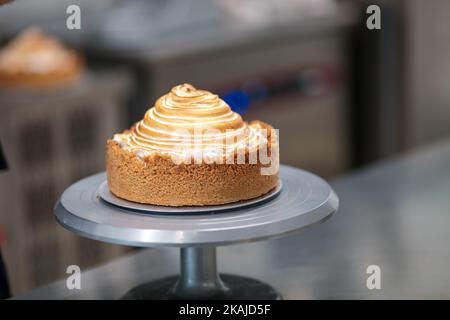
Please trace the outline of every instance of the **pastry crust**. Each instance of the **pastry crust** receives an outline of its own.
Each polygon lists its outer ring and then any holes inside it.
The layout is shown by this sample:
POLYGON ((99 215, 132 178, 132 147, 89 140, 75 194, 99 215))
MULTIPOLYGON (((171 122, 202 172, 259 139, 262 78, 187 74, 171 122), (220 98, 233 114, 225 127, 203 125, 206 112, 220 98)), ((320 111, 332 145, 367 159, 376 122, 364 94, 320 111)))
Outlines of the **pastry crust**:
POLYGON ((170 206, 197 206, 225 204, 253 198, 263 195, 277 186, 279 180, 278 173, 271 175, 261 175, 262 164, 180 164, 176 164, 168 157, 163 155, 141 158, 135 154, 120 147, 116 141, 108 140, 106 156, 108 186, 112 193, 121 198, 140 203, 170 206))

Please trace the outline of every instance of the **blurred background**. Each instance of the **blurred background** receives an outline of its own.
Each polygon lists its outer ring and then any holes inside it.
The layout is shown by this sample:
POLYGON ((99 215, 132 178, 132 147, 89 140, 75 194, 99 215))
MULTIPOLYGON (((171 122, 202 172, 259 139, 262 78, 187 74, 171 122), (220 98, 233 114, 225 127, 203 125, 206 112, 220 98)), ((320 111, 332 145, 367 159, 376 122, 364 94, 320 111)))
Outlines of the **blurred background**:
POLYGON ((87 68, 83 77, 74 85, 56 89, 28 88, 17 91, 0 87, 0 139, 9 169, 0 173, 0 241, 13 292, 17 294, 65 276, 66 266, 77 263, 82 269, 110 260, 132 249, 104 244, 72 235, 55 223, 51 209, 63 190, 72 183, 90 174, 103 170, 105 140, 137 121, 159 96, 163 95, 174 85, 186 82, 217 93, 247 120, 259 119, 270 123, 280 130, 281 162, 313 171, 329 180, 359 167, 435 140, 450 134, 450 18, 450 2, 443 0, 354 1, 320 0, 157 0, 153 1, 75 0, 16 0, 0 7, 0 45, 4 46, 20 32, 31 26, 37 26, 86 58, 87 68), (376 3, 381 9, 381 30, 370 30, 366 27, 367 7, 376 3), (66 29, 67 6, 77 4, 81 10, 81 30, 66 29))

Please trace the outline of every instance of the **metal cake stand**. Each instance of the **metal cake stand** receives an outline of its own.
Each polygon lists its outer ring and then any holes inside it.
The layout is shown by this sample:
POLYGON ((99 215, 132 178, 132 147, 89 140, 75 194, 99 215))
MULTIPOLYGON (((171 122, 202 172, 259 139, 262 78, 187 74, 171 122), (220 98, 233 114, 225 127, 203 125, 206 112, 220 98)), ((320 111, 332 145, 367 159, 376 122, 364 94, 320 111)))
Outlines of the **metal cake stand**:
POLYGON ((143 284, 125 294, 124 299, 281 299, 281 295, 269 285, 255 279, 234 275, 217 273, 216 246, 254 241, 283 236, 287 234, 324 221, 337 211, 338 198, 328 184, 320 178, 308 172, 288 166, 280 166, 281 185, 267 195, 250 201, 220 206, 192 207, 171 207, 142 205, 120 199, 111 194, 106 186, 106 173, 100 173, 86 178, 77 182, 66 189, 55 207, 55 215, 61 225, 73 232, 86 237, 101 241, 124 245, 144 247, 160 247, 169 246, 180 247, 181 255, 181 271, 179 276, 174 276, 143 284))

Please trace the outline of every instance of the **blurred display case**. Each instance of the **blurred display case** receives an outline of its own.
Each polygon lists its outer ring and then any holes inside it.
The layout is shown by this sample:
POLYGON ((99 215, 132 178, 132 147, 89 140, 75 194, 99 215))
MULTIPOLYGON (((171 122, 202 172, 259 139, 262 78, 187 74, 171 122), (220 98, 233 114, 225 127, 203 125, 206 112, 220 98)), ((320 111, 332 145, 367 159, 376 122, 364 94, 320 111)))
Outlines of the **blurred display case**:
POLYGON ((22 292, 64 276, 67 265, 76 264, 85 267, 102 262, 123 252, 125 248, 117 246, 108 246, 74 236, 57 225, 53 215, 53 207, 63 190, 72 183, 88 175, 104 170, 104 159, 105 141, 117 131, 126 127, 125 104, 129 83, 127 72, 90 72, 75 84, 61 88, 34 90, 30 89, 4 90, 0 91, 0 136, 9 164, 9 170, 1 173, 0 184, 0 202, 2 206, 0 217, 0 224, 5 237, 3 246, 6 263, 8 267, 13 293, 22 292))

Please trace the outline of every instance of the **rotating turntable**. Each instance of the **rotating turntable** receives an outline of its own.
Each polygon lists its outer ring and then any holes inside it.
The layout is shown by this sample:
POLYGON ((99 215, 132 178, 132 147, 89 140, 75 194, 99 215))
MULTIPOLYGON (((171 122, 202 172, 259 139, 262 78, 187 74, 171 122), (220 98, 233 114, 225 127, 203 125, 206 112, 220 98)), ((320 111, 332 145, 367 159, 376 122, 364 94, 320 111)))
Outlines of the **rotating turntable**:
POLYGON ((143 205, 119 199, 109 192, 106 183, 106 173, 100 173, 76 182, 65 191, 55 207, 55 214, 59 223, 70 231, 89 238, 101 241, 124 245, 144 247, 160 247, 169 246, 180 247, 181 255, 181 276, 174 276, 143 284, 125 294, 124 299, 281 299, 281 295, 274 289, 261 281, 246 277, 217 273, 216 246, 262 240, 281 236, 327 220, 338 208, 338 198, 328 184, 320 178, 308 172, 288 166, 280 166, 280 186, 268 194, 256 199, 220 206, 190 207, 170 207, 143 205))

